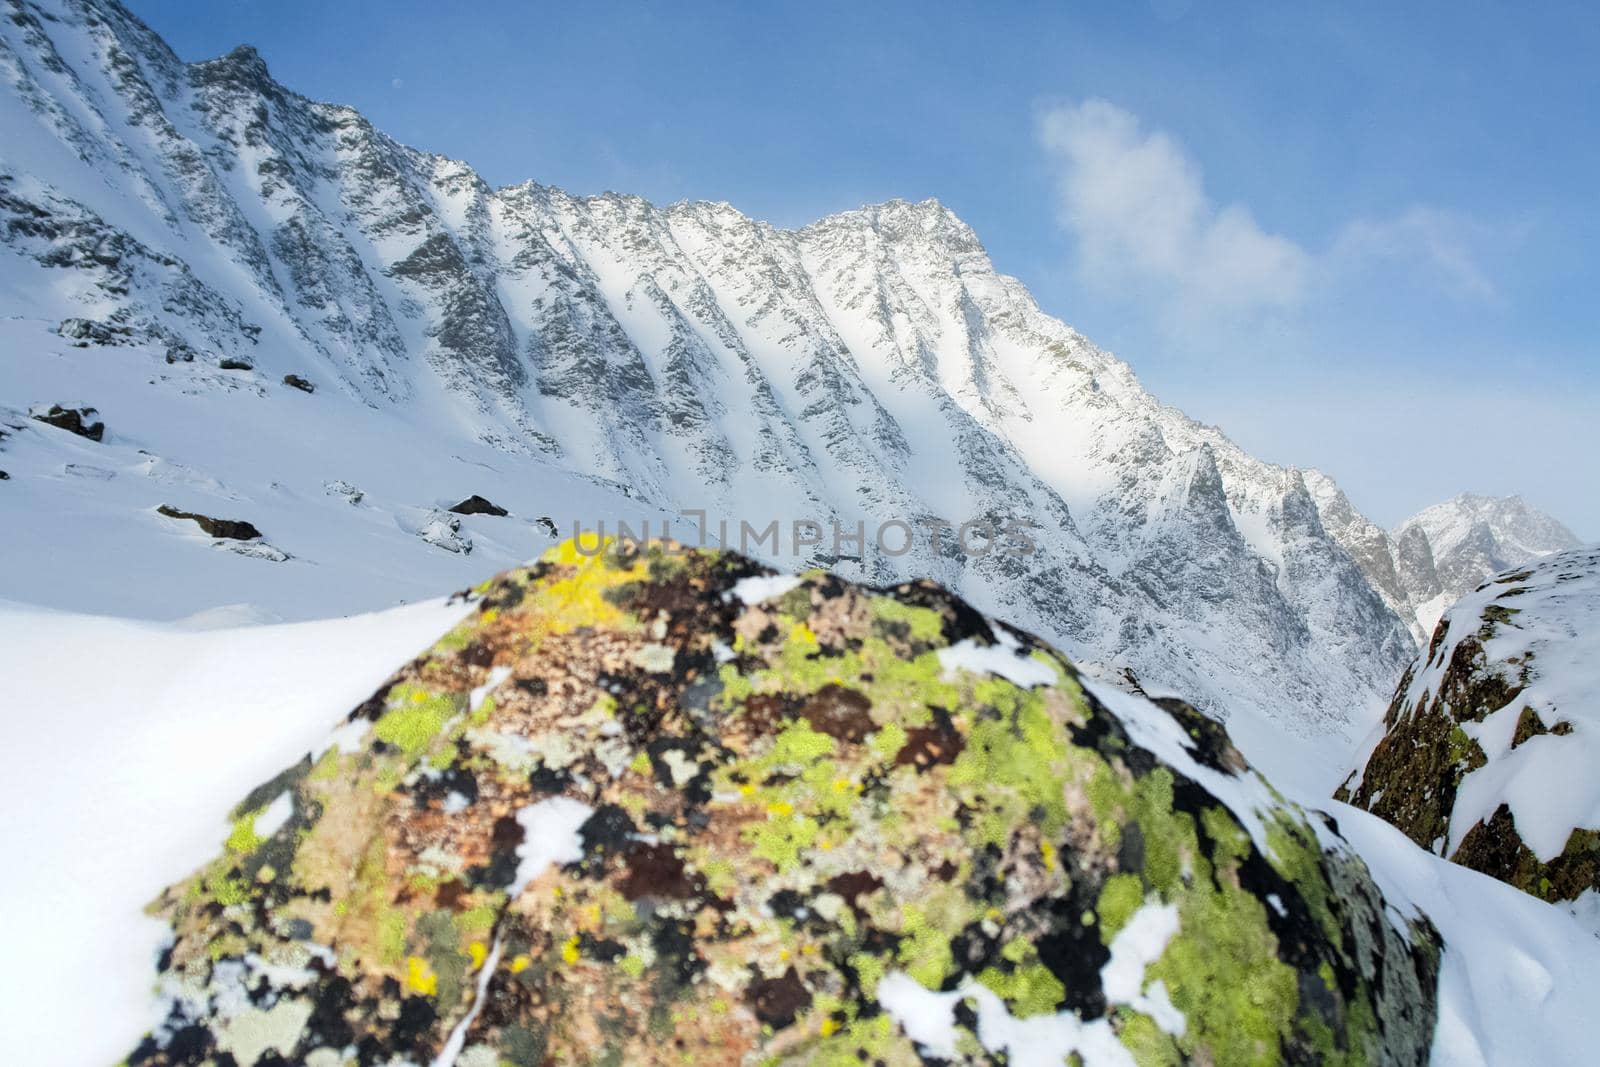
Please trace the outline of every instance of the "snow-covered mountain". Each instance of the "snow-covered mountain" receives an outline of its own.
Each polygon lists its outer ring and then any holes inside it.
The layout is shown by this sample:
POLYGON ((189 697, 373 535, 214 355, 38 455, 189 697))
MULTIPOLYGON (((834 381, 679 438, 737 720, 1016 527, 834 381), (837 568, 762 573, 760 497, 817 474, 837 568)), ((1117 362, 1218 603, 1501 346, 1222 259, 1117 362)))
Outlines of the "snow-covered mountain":
POLYGON ((1537 559, 1580 546, 1582 542, 1558 520, 1529 506, 1520 496, 1492 497, 1463 493, 1450 500, 1426 509, 1399 525, 1391 534, 1396 545, 1409 547, 1411 561, 1407 583, 1425 629, 1430 630, 1444 610, 1477 587, 1489 577, 1537 559))
POLYGON ((114 585, 126 612, 176 616, 238 600, 287 618, 355 611, 467 583, 534 554, 549 541, 539 519, 614 523, 702 508, 729 543, 794 567, 793 520, 820 522, 825 542, 800 554, 867 582, 926 575, 1058 643, 1082 663, 1218 711, 1225 705, 1310 735, 1345 729, 1350 714, 1377 708, 1413 650, 1414 601, 1377 545, 1382 535, 1321 474, 1266 464, 1147 394, 1128 367, 1040 309, 1020 283, 995 271, 974 232, 937 202, 886 202, 785 232, 711 202, 657 207, 629 195, 576 196, 532 182, 494 190, 464 164, 399 145, 350 108, 311 101, 276 83, 252 48, 188 65, 114 0, 5 0, 0 61, 0 410, 1 553, 30 564, 8 581, 8 594, 60 606, 114 585), (922 523, 1035 521, 1034 555, 966 554, 922 523), (157 506, 254 523, 273 550, 211 551, 190 522, 157 513, 157 506), (107 429, 98 441, 26 417, 55 405, 96 408, 107 429), (440 509, 474 492, 510 509, 512 516, 452 516, 440 509), (760 531, 780 519, 778 549, 739 538, 741 519, 760 531), (864 521, 866 544, 832 544, 831 524, 853 533, 864 521))

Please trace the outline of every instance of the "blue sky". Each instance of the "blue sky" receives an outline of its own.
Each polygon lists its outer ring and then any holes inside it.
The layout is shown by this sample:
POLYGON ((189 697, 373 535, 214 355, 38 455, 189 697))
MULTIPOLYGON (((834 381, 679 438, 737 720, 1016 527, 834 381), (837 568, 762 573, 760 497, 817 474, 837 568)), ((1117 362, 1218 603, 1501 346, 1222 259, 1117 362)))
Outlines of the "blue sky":
POLYGON ((1329 470, 1365 511, 1386 524, 1461 490, 1521 494, 1589 538, 1600 538, 1600 84, 1600 14, 1589 4, 1196 4, 1175 0, 1101 4, 436 4, 261 0, 129 0, 186 60, 213 56, 245 41, 259 47, 279 81, 313 97, 351 103, 404 142, 467 160, 495 185, 533 178, 578 192, 625 190, 659 201, 715 198, 783 226, 890 197, 940 199, 976 229, 999 269, 1023 279, 1047 309, 1130 362, 1153 391, 1269 459, 1329 470))

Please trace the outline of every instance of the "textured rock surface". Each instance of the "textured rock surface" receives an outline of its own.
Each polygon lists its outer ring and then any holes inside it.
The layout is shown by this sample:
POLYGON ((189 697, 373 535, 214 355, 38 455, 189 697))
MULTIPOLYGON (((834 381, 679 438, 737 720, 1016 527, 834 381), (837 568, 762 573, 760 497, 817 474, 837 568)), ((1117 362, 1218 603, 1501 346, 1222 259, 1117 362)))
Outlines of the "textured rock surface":
POLYGON ((1088 692, 1064 657, 925 583, 873 591, 822 573, 769 577, 741 556, 656 548, 583 556, 567 541, 538 564, 475 589, 478 611, 356 708, 325 747, 244 797, 222 854, 154 904, 177 938, 158 964, 172 1013, 130 1056, 130 1064, 384 1064, 1000 1062, 1078 1054, 1084 1063, 1421 1063, 1432 1036, 1437 945, 1429 927, 1399 921, 1336 832, 1285 804, 1243 762, 1220 727, 1178 700, 1156 705, 1117 693, 1118 715, 1088 692))
POLYGON ((1563 552, 1493 578, 1461 601, 1441 619, 1426 654, 1408 669, 1377 733, 1337 796, 1384 817, 1425 848, 1551 901, 1588 899, 1574 908, 1590 921, 1600 920, 1594 897, 1600 887, 1600 789, 1593 770, 1600 750, 1600 551, 1592 548, 1563 552))

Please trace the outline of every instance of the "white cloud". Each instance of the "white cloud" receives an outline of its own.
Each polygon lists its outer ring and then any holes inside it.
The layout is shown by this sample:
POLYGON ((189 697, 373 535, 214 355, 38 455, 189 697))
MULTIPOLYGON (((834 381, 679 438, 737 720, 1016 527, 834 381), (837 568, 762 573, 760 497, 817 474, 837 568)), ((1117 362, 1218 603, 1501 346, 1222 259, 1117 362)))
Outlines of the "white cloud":
POLYGON ((1168 325, 1188 329, 1206 322, 1237 323, 1238 319, 1297 311, 1318 296, 1363 279, 1384 263, 1417 270, 1456 297, 1484 299, 1494 296, 1494 286, 1473 253, 1473 245, 1487 236, 1487 229, 1431 207, 1416 206, 1388 221, 1355 220, 1342 227, 1325 252, 1313 252, 1292 239, 1265 231, 1243 204, 1216 205, 1206 195, 1201 169, 1176 140, 1159 130, 1144 130, 1136 116, 1102 99, 1049 109, 1039 116, 1038 139, 1055 166, 1059 220, 1076 241, 1077 268, 1087 284, 1154 303, 1168 325))
POLYGON ((1093 99, 1078 105, 1053 109, 1040 118, 1039 139, 1058 165, 1059 217, 1078 242, 1079 266, 1086 277, 1103 286, 1152 285, 1180 307, 1214 307, 1238 311, 1291 308, 1302 300, 1313 258, 1290 239, 1264 232, 1242 204, 1216 208, 1206 197, 1199 168, 1173 139, 1158 131, 1144 132, 1135 116, 1107 102, 1093 99))
POLYGON ((1378 222, 1361 219, 1344 226, 1328 255, 1335 270, 1359 270, 1364 261, 1387 259, 1426 267, 1448 292, 1463 298, 1494 299, 1497 294, 1495 286, 1478 263, 1470 245, 1489 236, 1488 228, 1435 208, 1417 205, 1393 220, 1378 222))

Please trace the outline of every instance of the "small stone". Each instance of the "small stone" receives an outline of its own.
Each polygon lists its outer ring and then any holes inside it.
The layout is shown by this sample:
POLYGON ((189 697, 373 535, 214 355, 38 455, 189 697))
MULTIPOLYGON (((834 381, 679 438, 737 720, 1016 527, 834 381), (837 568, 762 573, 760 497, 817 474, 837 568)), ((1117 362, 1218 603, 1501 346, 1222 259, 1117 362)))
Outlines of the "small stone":
POLYGON ((236 358, 229 357, 221 360, 218 367, 223 370, 228 370, 249 371, 253 370, 253 365, 248 361, 236 358))
POLYGON ((309 394, 315 392, 315 385, 307 379, 294 373, 290 373, 285 375, 282 380, 284 384, 309 394))

